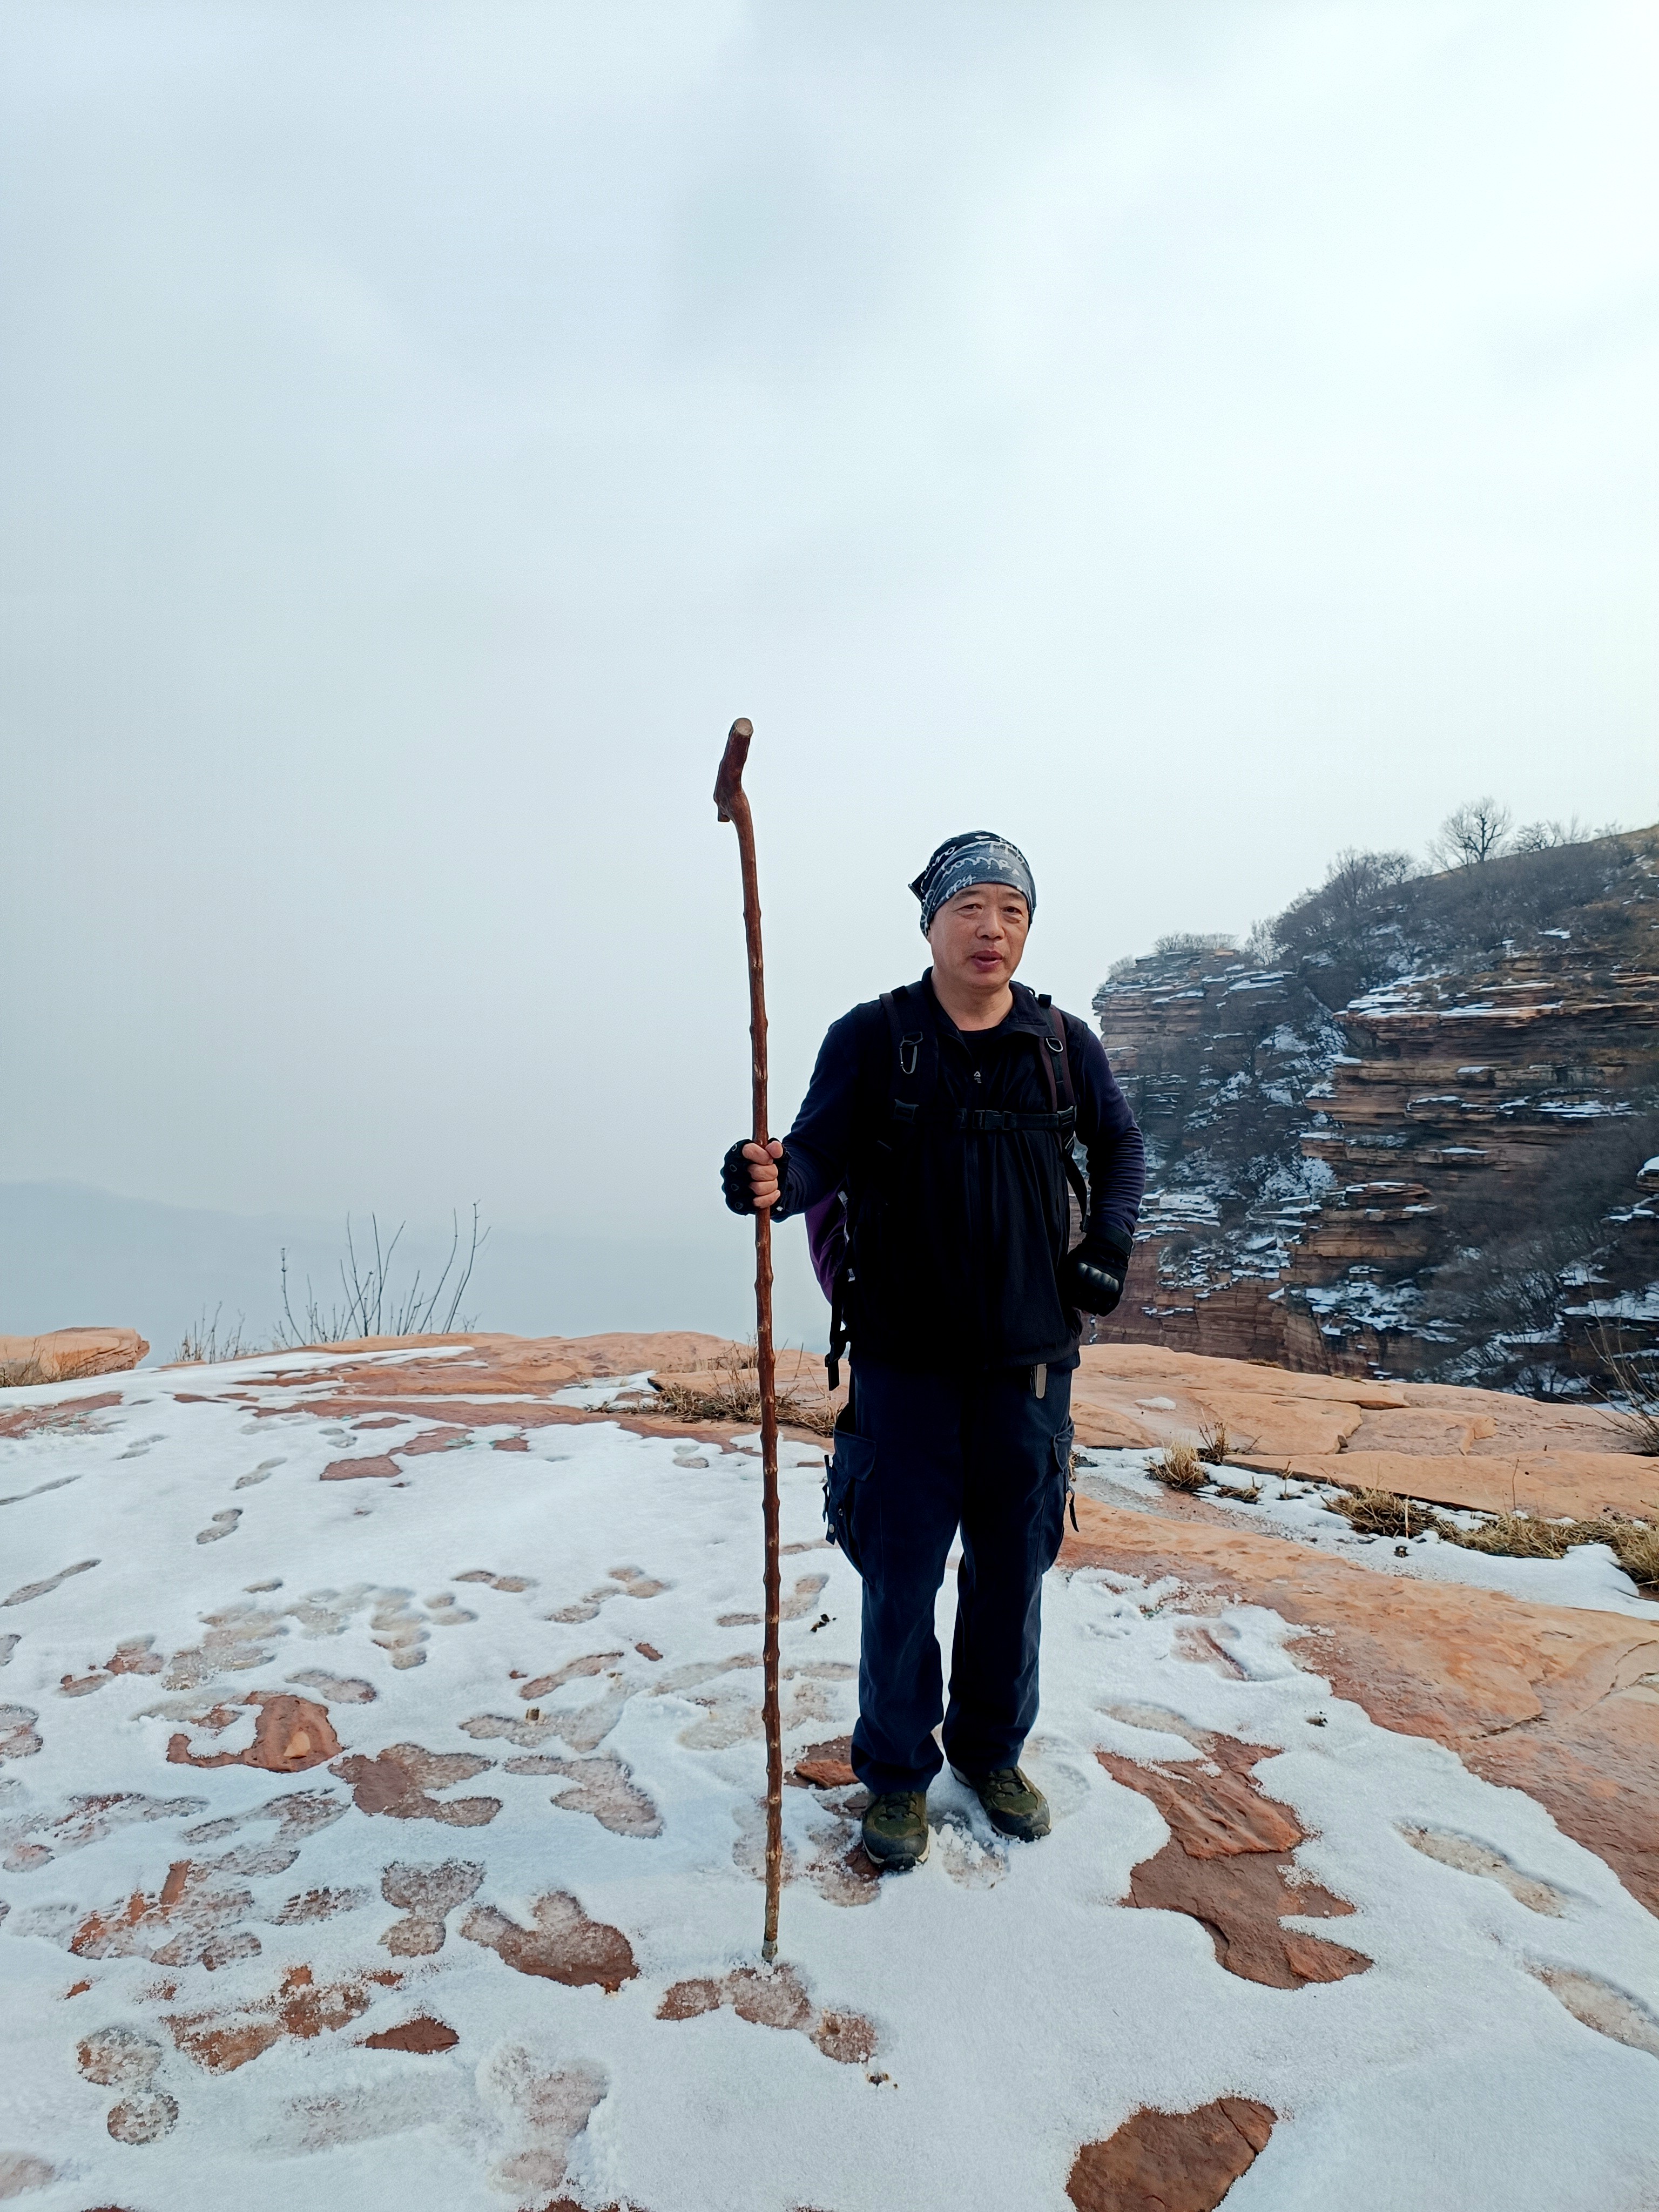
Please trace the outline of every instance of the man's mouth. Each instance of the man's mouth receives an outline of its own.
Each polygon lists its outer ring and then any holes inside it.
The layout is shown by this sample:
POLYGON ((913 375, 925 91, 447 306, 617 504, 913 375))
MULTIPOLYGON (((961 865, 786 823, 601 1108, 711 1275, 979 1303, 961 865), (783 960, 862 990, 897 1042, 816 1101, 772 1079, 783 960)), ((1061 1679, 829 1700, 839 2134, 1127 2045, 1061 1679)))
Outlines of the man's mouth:
POLYGON ((994 969, 1003 964, 1003 956, 996 952, 977 953, 973 956, 973 963, 976 968, 986 970, 994 969))

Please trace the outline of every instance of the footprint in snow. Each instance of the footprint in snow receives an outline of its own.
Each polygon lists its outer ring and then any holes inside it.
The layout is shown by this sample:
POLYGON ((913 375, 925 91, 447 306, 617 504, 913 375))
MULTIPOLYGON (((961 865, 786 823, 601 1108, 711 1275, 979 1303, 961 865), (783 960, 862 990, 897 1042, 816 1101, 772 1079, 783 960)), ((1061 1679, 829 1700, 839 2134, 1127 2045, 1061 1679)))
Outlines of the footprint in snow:
POLYGON ((648 1577, 643 1570, 629 1565, 610 1570, 611 1581, 586 1593, 581 1598, 547 1616, 550 1621, 570 1626, 595 1619, 600 1607, 612 1597, 623 1595, 638 1599, 648 1599, 672 1587, 669 1583, 648 1577))
POLYGON ((227 1509, 213 1515, 210 1526, 197 1534, 196 1542, 200 1545, 218 1541, 234 1533, 241 1517, 241 1509, 227 1509))
POLYGON ((384 1869, 380 1887, 385 1900, 403 1911, 408 1917, 392 1924, 380 1936, 380 1944, 399 1956, 432 1955, 443 1948, 447 1937, 446 1916, 471 1898, 484 1879, 485 1868, 479 1863, 451 1861, 423 1866, 396 1862, 384 1869))
POLYGON ((97 1558, 82 1560, 45 1579, 21 1586, 0 1602, 5 1607, 31 1601, 54 1591, 66 1580, 96 1567, 100 1563, 97 1558))
POLYGON ((165 2055, 161 2044, 131 2027, 115 2026, 89 2035, 77 2045, 76 2063, 82 2077, 100 2087, 119 2088, 124 2094, 107 2115, 107 2132, 118 2142, 134 2146, 151 2143, 167 2135, 177 2123, 179 2110, 173 2097, 152 2087, 165 2055))
POLYGON ((995 1886, 1008 1871, 1008 1849, 987 1821, 975 1823, 964 1806, 949 1806, 936 1813, 933 1825, 940 1862, 949 1877, 963 1888, 981 1889, 995 1886))
POLYGON ((1455 1832, 1403 1825, 1398 1832, 1416 1850, 1447 1867, 1496 1881, 1528 1911, 1550 1917, 1563 1917, 1568 1900, 1564 1893, 1547 1882, 1525 1875, 1506 1857, 1491 1848, 1455 1832))
POLYGON ((35 1710, 23 1705, 6 1704, 0 1705, 0 1762, 33 1755, 42 1750, 43 1740, 33 1726, 39 1717, 35 1710))
MULTIPOLYGON (((819 1572, 798 1578, 792 1594, 781 1601, 780 1617, 781 1620, 792 1620, 801 1617, 812 1609, 814 1601, 828 1583, 829 1576, 819 1572)), ((751 1612, 737 1612, 722 1614, 717 1618, 716 1626, 722 1627, 758 1625, 763 1618, 761 1613, 751 1612)))
POLYGON ((1553 1965, 1534 1965, 1528 1969, 1579 2022, 1612 2040, 1659 2057, 1659 2018, 1632 1996, 1586 1972, 1553 1965))
POLYGON ((496 2161, 489 2172, 493 2185, 521 2203, 538 2202, 564 2182, 571 2148, 608 2092, 609 2078, 603 2068, 582 2060, 558 2066, 536 2057, 521 2045, 502 2045, 491 2053, 478 2071, 478 2090, 522 2148, 496 2161))

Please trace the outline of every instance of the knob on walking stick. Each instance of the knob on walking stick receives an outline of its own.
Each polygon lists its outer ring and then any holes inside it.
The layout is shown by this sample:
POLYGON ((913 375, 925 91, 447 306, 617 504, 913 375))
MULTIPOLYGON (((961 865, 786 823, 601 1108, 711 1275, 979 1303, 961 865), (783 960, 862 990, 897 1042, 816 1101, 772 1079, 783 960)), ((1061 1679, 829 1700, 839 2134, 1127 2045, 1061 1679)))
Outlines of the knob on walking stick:
MULTIPOLYGON (((769 1963, 775 1958, 782 1869, 782 1755, 780 1701, 780 1531, 775 1370, 772 1318, 772 1267, 769 1211, 758 1210, 755 1215, 757 1336, 763 1484, 765 1626, 763 1652, 764 1721, 767 1755, 766 1903, 763 1959, 769 1963)), ((720 821, 733 823, 738 838, 750 983, 753 1141, 763 1147, 769 1143, 767 1038, 761 918, 752 817, 741 779, 754 732, 747 718, 732 722, 713 793, 720 821)))

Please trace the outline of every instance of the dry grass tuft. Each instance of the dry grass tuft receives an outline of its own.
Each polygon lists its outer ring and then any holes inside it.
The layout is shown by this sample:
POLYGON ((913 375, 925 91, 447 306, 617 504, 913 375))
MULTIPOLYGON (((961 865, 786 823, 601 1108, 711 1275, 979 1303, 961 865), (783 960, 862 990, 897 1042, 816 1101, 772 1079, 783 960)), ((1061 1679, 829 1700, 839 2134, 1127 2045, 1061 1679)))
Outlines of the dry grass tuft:
POLYGON ((1200 1425, 1196 1455, 1200 1461, 1214 1466, 1224 1465, 1233 1452, 1249 1450, 1254 1447, 1255 1439, 1235 1439, 1231 1437, 1224 1417, 1217 1417, 1215 1420, 1200 1425))
POLYGON ((0 1389, 28 1387, 42 1383, 52 1379, 46 1374, 39 1359, 32 1356, 21 1360, 0 1363, 0 1389))
POLYGON ((1333 1499, 1331 1509, 1343 1514, 1358 1533, 1397 1538, 1433 1533, 1444 1541, 1490 1556, 1559 1560, 1581 1544, 1605 1544, 1612 1548, 1620 1565, 1639 1589, 1659 1589, 1659 1528, 1607 1514, 1591 1519, 1558 1521, 1518 1512, 1494 1515, 1466 1530, 1422 1504, 1387 1491, 1362 1490, 1333 1499))
POLYGON ((1332 1509, 1346 1516, 1358 1534, 1407 1538, 1439 1528, 1438 1517, 1431 1509, 1386 1490, 1363 1488, 1344 1493, 1330 1501, 1332 1509))
POLYGON ((1638 1522, 1627 1521, 1608 1523, 1611 1533, 1606 1540, 1611 1541, 1622 1567, 1639 1589, 1659 1591, 1659 1528, 1638 1522))
POLYGON ((1605 1531, 1599 1524, 1588 1538, 1575 1532, 1584 1524, 1553 1522, 1518 1513, 1498 1515, 1473 1529, 1465 1531, 1443 1525, 1439 1532, 1448 1540, 1474 1552, 1515 1558, 1562 1559, 1575 1542, 1606 1540, 1605 1531))
POLYGON ((1639 1589, 1659 1589, 1659 1529, 1646 1523, 1607 1514, 1595 1518, 1559 1522, 1522 1515, 1498 1516, 1468 1533, 1443 1524, 1440 1534, 1465 1548, 1505 1556, 1560 1559, 1572 1547, 1587 1544, 1605 1544, 1613 1550, 1620 1565, 1639 1589))
POLYGON ((1210 1480, 1206 1466, 1191 1445, 1178 1443, 1167 1445, 1159 1456, 1149 1465, 1147 1471, 1152 1477, 1171 1489, 1186 1492, 1194 1492, 1203 1488, 1210 1480))
POLYGON ((1259 1482, 1245 1486, 1229 1485, 1217 1480, 1213 1486, 1219 1495, 1233 1502, 1253 1504, 1259 1502, 1261 1492, 1259 1482))
MULTIPOLYGON (((661 1409, 686 1422, 757 1425, 762 1414, 757 1368, 729 1357, 709 1369, 707 1381, 673 1380, 653 1385, 661 1409)), ((829 1437, 833 1432, 837 1407, 826 1398, 815 1403, 805 1401, 787 1388, 775 1394, 779 1424, 805 1429, 811 1433, 829 1437)))

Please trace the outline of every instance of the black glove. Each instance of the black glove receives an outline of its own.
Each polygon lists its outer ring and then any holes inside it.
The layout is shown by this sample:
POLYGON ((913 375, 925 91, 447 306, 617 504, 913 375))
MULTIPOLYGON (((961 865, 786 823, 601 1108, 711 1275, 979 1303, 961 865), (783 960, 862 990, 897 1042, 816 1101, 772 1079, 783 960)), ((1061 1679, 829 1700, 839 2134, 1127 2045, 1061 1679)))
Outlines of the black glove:
MULTIPOLYGON (((722 1162, 721 1178, 725 1201, 729 1209, 738 1214, 752 1215, 755 1211, 751 1182, 750 1179, 751 1163, 744 1158, 744 1147, 751 1139, 739 1139, 726 1152, 722 1162)), ((780 1205, 782 1198, 781 1185, 787 1165, 787 1152, 781 1152, 775 1163, 780 1180, 780 1205)), ((774 1208, 773 1218, 781 1218, 779 1210, 774 1208)))
POLYGON ((1060 1270, 1060 1285, 1064 1297, 1080 1310, 1103 1316, 1112 1312, 1121 1301, 1129 1255, 1102 1235, 1091 1234, 1069 1253, 1060 1270))
POLYGON ((728 1209, 738 1214, 749 1215, 755 1212, 750 1175, 750 1163, 744 1156, 744 1147, 750 1139, 738 1139, 728 1150, 722 1161, 721 1179, 724 1198, 728 1209))

